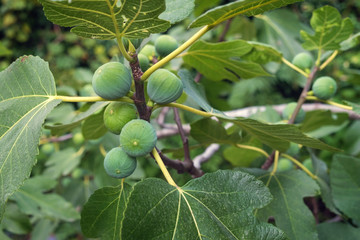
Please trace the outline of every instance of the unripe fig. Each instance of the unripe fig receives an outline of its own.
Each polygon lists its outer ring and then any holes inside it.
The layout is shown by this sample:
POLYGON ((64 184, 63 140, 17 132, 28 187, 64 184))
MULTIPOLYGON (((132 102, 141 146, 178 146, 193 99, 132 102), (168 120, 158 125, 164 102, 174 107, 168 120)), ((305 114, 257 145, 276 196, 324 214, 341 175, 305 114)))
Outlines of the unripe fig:
POLYGON ((310 54, 303 52, 298 54, 293 58, 292 62, 294 65, 303 70, 309 69, 313 66, 314 62, 312 56, 310 54))
POLYGON ((84 137, 82 133, 81 132, 77 132, 79 133, 74 134, 72 139, 75 145, 80 145, 84 143, 84 137))
POLYGON ((130 156, 135 157, 143 156, 147 154, 152 151, 156 144, 157 138, 156 131, 149 122, 140 119, 136 119, 129 122, 124 126, 120 134, 120 143, 124 151, 130 156))
POLYGON ((131 86, 132 80, 131 74, 129 70, 122 64, 118 62, 110 62, 103 65, 97 69, 93 77, 92 82, 93 87, 96 94, 105 99, 116 99, 125 96, 129 91, 131 86))
POLYGON ((149 67, 150 69, 150 62, 148 57, 143 54, 139 53, 138 56, 139 64, 142 71, 145 72, 149 67))
POLYGON ((41 150, 44 154, 48 155, 52 154, 55 150, 55 148, 54 144, 49 142, 50 143, 46 143, 41 146, 41 150))
POLYGON ((303 163, 303 164, 310 172, 314 172, 312 161, 310 158, 308 158, 304 160, 303 163))
MULTIPOLYGON (((297 103, 295 102, 294 102, 287 104, 287 105, 284 110, 283 109, 282 115, 284 119, 289 120, 291 117, 297 105, 297 103)), ((295 119, 295 123, 298 123, 304 120, 305 116, 305 111, 301 108, 298 114, 295 119)))
POLYGON ((176 49, 177 49, 178 45, 177 41, 172 36, 168 35, 162 35, 156 39, 155 44, 155 48, 160 57, 165 57, 176 49))
POLYGON ((120 147, 116 147, 109 151, 106 155, 104 161, 104 166, 106 173, 112 177, 117 178, 123 178, 127 177, 133 173, 135 171, 137 164, 136 158, 130 156, 120 147))
POLYGON ((129 40, 130 40, 135 49, 139 48, 141 44, 143 39, 130 39, 123 37, 122 40, 122 42, 126 50, 130 49, 129 48, 129 40))
POLYGON ((320 99, 325 100, 329 99, 334 96, 337 90, 337 87, 336 82, 333 78, 326 76, 316 79, 312 87, 313 93, 314 95, 320 99))
POLYGON ((278 162, 278 167, 277 171, 282 172, 282 171, 286 171, 290 170, 294 168, 293 164, 289 159, 285 158, 280 158, 278 162))
POLYGON ((110 131, 115 134, 120 134, 121 131, 125 124, 132 120, 137 118, 137 111, 134 105, 128 103, 120 102, 111 102, 106 108, 104 112, 104 124, 106 128, 110 131))
POLYGON ((183 91, 183 85, 180 79, 175 75, 169 71, 164 69, 159 69, 152 73, 148 79, 147 92, 151 100, 157 103, 162 104, 166 104, 174 101, 178 99, 181 95, 183 91))
POLYGON ((155 47, 152 45, 145 45, 141 50, 139 53, 139 54, 143 54, 144 55, 151 61, 156 55, 155 47))

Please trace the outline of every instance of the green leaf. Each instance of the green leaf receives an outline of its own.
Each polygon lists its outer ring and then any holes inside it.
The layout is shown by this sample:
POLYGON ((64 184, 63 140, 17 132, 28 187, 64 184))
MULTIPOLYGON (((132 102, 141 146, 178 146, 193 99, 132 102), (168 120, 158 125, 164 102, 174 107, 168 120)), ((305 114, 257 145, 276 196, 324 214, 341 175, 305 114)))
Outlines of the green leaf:
POLYGON ((75 169, 79 164, 81 159, 82 153, 82 151, 78 152, 76 152, 74 148, 69 148, 56 152, 51 155, 50 159, 46 162, 45 166, 47 167, 43 173, 43 176, 46 176, 53 179, 56 179, 61 176, 65 176, 71 173, 73 169, 75 169))
POLYGON ((191 124, 191 131, 190 133, 193 138, 199 142, 203 144, 219 143, 228 144, 234 144, 240 139, 240 135, 233 135, 229 136, 226 131, 224 127, 218 122, 214 120, 205 118, 195 122, 191 124))
POLYGON ((355 228, 349 224, 338 222, 334 222, 336 223, 322 223, 317 226, 318 231, 319 235, 319 240, 330 240, 349 239, 355 240, 359 239, 360 234, 360 230, 359 228, 355 228))
POLYGON ((240 14, 247 16, 252 16, 264 13, 266 11, 278 8, 297 2, 302 0, 285 0, 287 1, 279 0, 240 0, 221 6, 215 8, 208 11, 193 21, 190 25, 191 28, 204 26, 205 25, 216 25, 224 21, 240 14))
POLYGON ((84 122, 82 126, 82 133, 85 139, 96 139, 101 137, 106 134, 107 130, 108 131, 104 124, 103 116, 104 110, 99 113, 94 114, 87 118, 84 122))
POLYGON ((333 198, 334 202, 338 209, 344 213, 349 217, 357 221, 360 221, 360 211, 359 207, 360 201, 360 177, 359 173, 360 165, 360 159, 349 156, 343 155, 335 155, 331 167, 330 176, 330 180, 333 198))
POLYGON ((311 19, 310 23, 316 34, 312 35, 304 31, 301 31, 301 35, 304 40, 303 47, 308 50, 313 50, 317 49, 322 50, 335 50, 340 49, 340 43, 350 37, 353 31, 353 25, 350 19, 346 18, 342 20, 340 14, 336 8, 329 6, 325 6, 314 11, 311 19))
MULTIPOLYGON (((12 233, 22 235, 26 234, 30 232, 32 227, 31 226, 30 220, 28 216, 22 213, 21 212, 16 204, 7 204, 6 209, 4 214, 4 218, 2 222, 2 227, 8 231, 12 233)), ((4 239, 1 236, 0 237, 0 239, 4 239)))
MULTIPOLYGON (((244 130, 258 139, 265 144, 269 146, 282 152, 285 152, 289 146, 289 142, 294 142, 300 144, 304 146, 308 146, 313 148, 331 151, 339 151, 339 150, 324 143, 314 138, 308 136, 301 132, 299 128, 294 125, 282 124, 269 124, 263 123, 252 119, 240 118, 235 119, 237 120, 228 119, 232 122, 240 127, 244 130)), ((222 116, 216 116, 225 120, 227 119, 222 116)))
POLYGON ((170 26, 169 22, 157 18, 165 9, 165 0, 150 0, 152 1, 140 0, 123 1, 113 0, 104 0, 84 1, 82 0, 62 1, 39 0, 44 7, 44 11, 47 18, 55 24, 66 27, 74 27, 70 30, 81 37, 101 39, 110 39, 122 37, 133 38, 146 38, 152 33, 158 33, 166 31, 170 26))
POLYGON ((78 113, 70 122, 64 124, 46 125, 45 124, 45 128, 50 129, 52 134, 53 135, 57 135, 59 136, 63 134, 72 130, 78 126, 85 120, 93 114, 99 110, 105 107, 108 103, 109 102, 97 102, 89 106, 91 107, 84 112, 82 112, 78 113))
POLYGON ((52 193, 45 194, 42 192, 48 191, 48 183, 54 181, 50 178, 41 176, 28 179, 24 184, 12 197, 18 203, 19 207, 24 213, 40 217, 53 217, 67 221, 73 221, 80 218, 79 214, 72 205, 59 195, 52 193))
POLYGON ((330 183, 330 179, 328 173, 328 169, 327 164, 318 158, 317 158, 312 149, 308 148, 307 149, 309 153, 310 153, 312 162, 313 170, 313 174, 317 176, 317 179, 315 179, 320 188, 322 201, 325 203, 326 207, 332 211, 334 213, 339 214, 341 213, 337 210, 332 197, 330 183))
POLYGON ((253 46, 245 41, 241 40, 236 40, 227 42, 215 43, 207 43, 200 40, 191 46, 189 50, 184 54, 183 58, 186 63, 194 67, 199 72, 209 79, 216 81, 227 79, 233 81, 238 81, 239 77, 244 78, 251 78, 259 76, 268 76, 269 74, 258 64, 246 61, 233 60, 233 58, 242 56, 249 53, 253 48, 253 46))
POLYGON ((269 62, 281 62, 282 55, 283 54, 271 46, 263 43, 255 42, 248 41, 247 43, 251 44, 253 47, 251 51, 243 56, 242 57, 243 59, 260 64, 265 64, 269 62))
POLYGON ((18 189, 25 179, 29 177, 32 168, 36 161, 36 156, 38 152, 37 145, 38 145, 42 124, 47 115, 60 101, 53 98, 56 93, 55 82, 52 74, 49 69, 48 63, 37 57, 29 56, 19 58, 5 70, 0 73, 0 117, 0 154, 0 219, 1 219, 7 199, 18 189))
MULTIPOLYGON (((253 161, 257 158, 264 155, 256 151, 243 148, 236 147, 234 146, 230 146, 223 151, 224 158, 232 164, 233 166, 238 167, 249 167, 253 161)), ((262 148, 262 144, 256 139, 252 137, 248 141, 240 143, 249 146, 253 146, 255 147, 262 148)))
POLYGON ((160 14, 159 18, 165 20, 169 21, 172 24, 179 22, 183 20, 190 15, 195 6, 194 1, 196 0, 166 0, 166 10, 162 13, 160 14))
POLYGON ((341 130, 342 129, 347 126, 349 122, 349 118, 347 113, 339 113, 337 114, 330 111, 317 110, 315 111, 311 111, 306 113, 305 119, 302 123, 301 128, 302 131, 307 133, 308 135, 313 137, 320 138, 331 134, 341 130))
POLYGON ((106 187, 95 191, 86 204, 85 204, 81 214, 81 225, 82 231, 87 237, 96 238, 100 237, 102 240, 113 239, 120 239, 120 233, 125 210, 129 195, 132 189, 133 188, 129 185, 125 183, 123 185, 116 187, 106 187))
POLYGON ((358 33, 357 33, 352 36, 348 39, 347 39, 344 41, 340 43, 341 48, 339 49, 342 51, 346 51, 359 45, 360 43, 360 32, 358 33))
POLYGON ((205 95, 202 90, 200 85, 196 83, 195 84, 194 78, 188 70, 182 69, 178 72, 178 74, 181 79, 184 86, 184 90, 188 96, 189 96, 202 108, 206 111, 215 113, 224 115, 223 114, 222 112, 213 108, 208 102, 205 95))
POLYGON ((272 195, 274 196, 274 200, 269 205, 264 208, 259 210, 257 215, 265 221, 270 217, 274 217, 276 225, 285 232, 289 239, 295 239, 318 240, 317 236, 315 220, 312 213, 305 204, 303 200, 304 197, 315 196, 319 193, 319 188, 315 182, 302 171, 298 170, 294 170, 278 173, 272 176, 271 176, 270 172, 258 169, 248 169, 248 171, 256 176, 268 186, 272 195))
POLYGON ((255 180, 254 176, 241 172, 220 170, 214 173, 206 174, 200 178, 189 181, 185 186, 176 188, 159 179, 146 179, 135 185, 128 203, 122 228, 122 235, 123 239, 145 240, 150 239, 166 240, 171 239, 177 240, 202 239, 287 239, 281 231, 269 224, 257 221, 253 214, 254 210, 261 208, 268 204, 272 198, 269 192, 260 181, 255 180))

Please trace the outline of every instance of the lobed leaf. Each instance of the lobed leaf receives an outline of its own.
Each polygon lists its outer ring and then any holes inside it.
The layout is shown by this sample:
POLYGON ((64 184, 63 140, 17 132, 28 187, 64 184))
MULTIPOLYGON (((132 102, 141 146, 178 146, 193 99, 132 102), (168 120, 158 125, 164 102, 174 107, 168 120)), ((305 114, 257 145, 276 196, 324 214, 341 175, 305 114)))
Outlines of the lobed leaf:
POLYGON ((227 42, 215 43, 208 43, 200 40, 191 46, 187 52, 185 53, 183 58, 186 63, 194 67, 202 74, 210 80, 219 81, 226 79, 233 81, 238 81, 240 77, 243 78, 251 78, 259 76, 267 76, 269 75, 259 64, 243 60, 239 61, 232 58, 244 56, 249 53, 253 49, 253 45, 243 40, 236 40, 227 42))
POLYGON ((55 24, 66 27, 72 27, 71 31, 80 36, 87 38, 106 39, 110 39, 122 37, 133 38, 146 38, 152 33, 158 33, 166 31, 170 26, 169 22, 157 18, 165 9, 165 0, 133 0, 129 1, 107 0, 100 0, 86 1, 82 0, 62 1, 40 0, 40 2, 43 6, 46 17, 55 24))
POLYGON ((204 26, 207 25, 212 25, 214 26, 226 20, 241 14, 247 16, 252 16, 256 15, 261 14, 266 11, 272 10, 278 8, 297 2, 302 0, 243 0, 239 0, 222 6, 220 6, 212 9, 203 14, 193 21, 190 25, 191 28, 204 26))
POLYGON ((315 32, 314 36, 304 31, 301 31, 301 35, 305 42, 302 45, 305 49, 310 50, 318 49, 321 50, 335 50, 340 49, 340 43, 345 40, 349 38, 353 31, 353 25, 350 19, 346 18, 342 20, 340 14, 336 8, 329 6, 325 6, 314 11, 311 19, 310 24, 315 32))
POLYGON ((330 177, 330 183, 332 191, 334 202, 338 209, 349 217, 357 221, 360 221, 360 210, 358 207, 360 203, 360 177, 359 173, 360 165, 360 159, 349 156, 343 155, 335 155, 331 166, 330 177))
POLYGON ((260 181, 255 180, 254 176, 241 172, 220 170, 214 173, 206 174, 200 178, 189 181, 186 185, 180 188, 172 186, 162 180, 149 178, 135 185, 130 197, 122 227, 122 239, 156 239, 160 240, 177 239, 251 239, 286 239, 283 233, 272 225, 258 221, 253 214, 254 210, 261 208, 268 204, 272 198, 269 192, 260 181))
POLYGON ((81 227, 84 234, 88 237, 94 238, 101 237, 101 239, 106 240, 110 239, 114 240, 121 239, 120 234, 122 226, 122 222, 124 217, 124 212, 126 208, 128 197, 132 189, 133 188, 129 185, 125 183, 117 187, 105 187, 97 190, 90 198, 86 204, 85 204, 81 214, 81 227))
POLYGON ((18 189, 25 179, 29 177, 32 168, 36 161, 36 156, 38 152, 37 146, 41 132, 41 127, 47 115, 60 101, 53 98, 56 94, 55 81, 47 63, 38 57, 26 56, 18 59, 0 74, 0 150, 0 220, 2 217, 5 203, 10 196, 18 189))
POLYGON ((315 182, 302 171, 298 170, 294 170, 278 173, 271 175, 270 172, 258 169, 249 169, 248 171, 253 174, 267 186, 274 197, 274 200, 269 205, 264 208, 259 210, 257 214, 262 220, 266 221, 270 217, 274 217, 275 219, 276 226, 283 230, 289 239, 293 240, 297 239, 318 240, 316 229, 315 219, 312 213, 305 204, 303 200, 304 197, 315 196, 319 193, 319 188, 315 182))

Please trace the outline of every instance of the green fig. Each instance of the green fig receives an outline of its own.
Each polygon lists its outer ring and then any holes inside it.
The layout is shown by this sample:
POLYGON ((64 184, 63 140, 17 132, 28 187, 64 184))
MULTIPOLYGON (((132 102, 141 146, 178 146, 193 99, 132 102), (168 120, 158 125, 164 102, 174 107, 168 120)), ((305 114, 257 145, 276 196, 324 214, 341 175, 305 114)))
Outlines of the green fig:
POLYGON ((163 69, 159 69, 152 73, 148 79, 147 92, 150 99, 157 103, 161 104, 165 104, 170 103, 175 101, 182 95, 183 89, 183 85, 181 80, 174 74, 167 70, 163 69))
POLYGON ((155 48, 160 57, 165 57, 176 49, 178 48, 178 43, 176 40, 176 39, 169 35, 162 35, 156 39, 155 44, 155 48))
POLYGON ((293 58, 292 62, 294 65, 303 70, 309 69, 313 66, 314 62, 314 61, 311 55, 307 53, 303 52, 298 54, 293 58))
POLYGON ((132 83, 132 79, 130 71, 122 64, 118 62, 110 62, 103 65, 97 69, 93 77, 92 82, 93 87, 96 94, 105 99, 111 99, 109 100, 120 98, 126 95, 129 91, 132 83))
POLYGON ((148 57, 143 54, 139 53, 138 56, 139 64, 142 71, 145 72, 149 67, 150 69, 150 61, 148 57))
POLYGON ((120 134, 121 131, 125 124, 132 120, 137 118, 137 110, 135 106, 133 104, 121 102, 111 102, 106 108, 104 112, 104 124, 106 128, 110 131, 115 134, 120 134))
POLYGON ((124 126, 120 134, 120 143, 124 151, 130 156, 135 157, 143 156, 147 154, 152 151, 156 144, 157 138, 156 132, 150 123, 144 120, 140 119, 136 119, 129 122, 124 126))
POLYGON ((124 178, 129 176, 135 171, 137 164, 136 158, 129 156, 121 147, 117 147, 112 149, 106 154, 104 161, 104 166, 106 173, 112 177, 117 178, 124 178))
POLYGON ((327 100, 334 96, 337 90, 337 87, 336 82, 333 78, 326 76, 316 79, 312 87, 313 93, 316 97, 323 100, 327 100))

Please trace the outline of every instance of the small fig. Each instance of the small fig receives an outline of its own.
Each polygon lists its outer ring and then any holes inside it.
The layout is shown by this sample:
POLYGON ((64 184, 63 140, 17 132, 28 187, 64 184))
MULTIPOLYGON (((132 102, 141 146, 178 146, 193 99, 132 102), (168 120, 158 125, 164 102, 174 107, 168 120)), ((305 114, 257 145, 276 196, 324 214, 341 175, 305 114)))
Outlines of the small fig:
POLYGON ((152 73, 148 79, 147 92, 151 100, 157 103, 162 104, 166 104, 175 101, 182 95, 183 89, 183 85, 180 79, 175 75, 169 71, 164 69, 159 69, 152 73))
POLYGON ((85 139, 84 138, 83 134, 80 132, 74 134, 72 139, 75 145, 79 145, 83 144, 85 139))
POLYGON ((143 54, 139 53, 138 56, 139 64, 142 71, 145 72, 149 67, 150 69, 150 62, 148 57, 143 54))
MULTIPOLYGON (((283 109, 282 115, 284 119, 289 120, 291 117, 297 105, 297 103, 295 102, 294 102, 287 104, 287 105, 284 110, 283 109)), ((305 111, 301 108, 298 114, 295 119, 295 123, 298 123, 304 120, 305 116, 305 111)))
POLYGON ((310 158, 308 158, 303 161, 303 165, 311 172, 313 173, 314 171, 312 161, 310 158))
POLYGON ((103 65, 97 69, 93 77, 92 82, 93 87, 96 94, 105 99, 116 99, 125 96, 129 91, 132 83, 132 79, 130 71, 122 64, 118 62, 110 62, 103 65))
POLYGON ((310 54, 303 52, 298 54, 293 58, 292 62, 294 65, 303 70, 309 69, 313 66, 314 62, 312 56, 310 54))
POLYGON ((143 156, 147 154, 152 151, 156 144, 157 138, 156 131, 149 122, 140 119, 136 119, 129 122, 124 126, 120 134, 120 143, 124 151, 130 156, 135 157, 143 156))
POLYGON ((117 178, 123 178, 127 177, 133 173, 135 171, 137 164, 136 158, 129 156, 121 147, 117 147, 112 149, 106 154, 104 161, 104 166, 106 173, 112 177, 117 178))
POLYGON ((55 147, 54 144, 49 142, 50 143, 46 143, 41 146, 41 150, 44 154, 49 155, 50 155, 55 151, 55 147))
POLYGON ((139 54, 143 54, 144 55, 151 61, 152 61, 153 57, 157 56, 156 55, 155 47, 152 45, 145 45, 141 50, 139 53, 139 54))
POLYGON ((316 79, 312 87, 313 93, 316 97, 320 99, 325 100, 329 99, 334 96, 337 90, 337 87, 336 82, 333 78, 326 76, 316 79))
POLYGON ((172 36, 168 35, 162 35, 156 39, 155 44, 155 48, 160 57, 165 57, 176 49, 177 49, 178 45, 177 41, 172 36))
POLYGON ((111 102, 106 108, 104 112, 104 124, 106 128, 110 131, 115 134, 120 134, 121 131, 125 124, 132 120, 137 118, 137 111, 134 105, 128 103, 120 102, 111 102))
POLYGON ((283 171, 287 171, 293 169, 294 167, 293 163, 288 159, 286 158, 280 158, 278 162, 278 167, 277 171, 281 172, 283 171))

